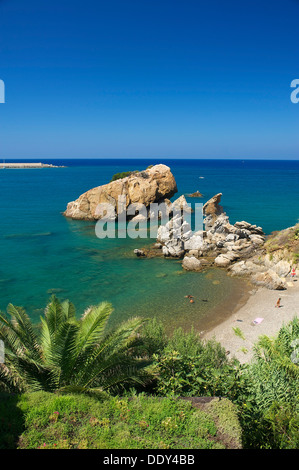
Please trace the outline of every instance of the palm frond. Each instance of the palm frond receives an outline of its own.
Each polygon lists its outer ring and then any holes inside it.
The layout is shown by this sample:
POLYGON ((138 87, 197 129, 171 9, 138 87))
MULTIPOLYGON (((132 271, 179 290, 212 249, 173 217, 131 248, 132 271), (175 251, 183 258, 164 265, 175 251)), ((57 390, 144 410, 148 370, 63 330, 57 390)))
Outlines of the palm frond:
POLYGON ((107 302, 103 302, 97 306, 90 307, 83 315, 80 320, 80 331, 78 335, 77 343, 78 349, 78 355, 82 350, 83 348, 87 348, 97 342, 101 341, 104 332, 109 318, 113 310, 111 304, 107 302))
POLYGON ((76 313, 76 311, 74 305, 68 300, 63 300, 65 301, 61 302, 61 309, 62 315, 65 321, 73 319, 75 319, 76 313))
POLYGON ((44 315, 49 328, 50 334, 54 334, 57 329, 62 324, 65 319, 65 311, 63 311, 62 307, 60 302, 54 294, 46 307, 44 315))

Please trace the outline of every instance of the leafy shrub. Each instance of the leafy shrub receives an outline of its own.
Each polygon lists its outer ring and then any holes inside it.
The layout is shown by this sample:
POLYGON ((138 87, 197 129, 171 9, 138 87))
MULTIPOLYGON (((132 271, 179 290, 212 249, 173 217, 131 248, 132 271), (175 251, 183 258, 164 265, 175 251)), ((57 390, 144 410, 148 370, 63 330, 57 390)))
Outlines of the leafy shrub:
POLYGON ((245 446, 255 448, 259 447, 266 448, 297 448, 299 440, 299 408, 298 404, 299 388, 299 371, 298 364, 294 359, 294 346, 299 340, 299 322, 297 317, 288 324, 282 327, 275 338, 270 338, 266 336, 261 336, 255 347, 255 357, 246 370, 247 394, 245 406, 240 405, 240 416, 244 432, 245 446))
POLYGON ((169 340, 167 345, 161 354, 155 354, 155 363, 157 370, 158 379, 156 392, 161 395, 192 396, 225 396, 229 398, 233 398, 242 384, 242 377, 240 373, 241 367, 237 361, 229 361, 224 348, 220 344, 213 340, 203 342, 197 334, 192 329, 190 333, 186 333, 181 329, 177 329, 169 340))
POLYGON ((111 180, 110 182, 116 181, 116 180, 124 178, 129 176, 135 173, 139 173, 137 172, 139 171, 136 170, 132 171, 120 172, 113 175, 111 180))

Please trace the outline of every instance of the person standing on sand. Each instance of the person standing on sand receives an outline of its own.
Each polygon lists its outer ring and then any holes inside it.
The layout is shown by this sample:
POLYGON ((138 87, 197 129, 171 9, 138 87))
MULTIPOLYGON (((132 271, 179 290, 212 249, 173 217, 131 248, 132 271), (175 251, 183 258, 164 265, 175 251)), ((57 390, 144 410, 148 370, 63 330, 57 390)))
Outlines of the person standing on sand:
POLYGON ((280 303, 281 299, 280 297, 277 301, 276 305, 274 306, 277 307, 279 307, 277 308, 281 307, 280 303))
POLYGON ((294 267, 293 266, 291 273, 291 277, 293 280, 296 275, 296 272, 294 267))

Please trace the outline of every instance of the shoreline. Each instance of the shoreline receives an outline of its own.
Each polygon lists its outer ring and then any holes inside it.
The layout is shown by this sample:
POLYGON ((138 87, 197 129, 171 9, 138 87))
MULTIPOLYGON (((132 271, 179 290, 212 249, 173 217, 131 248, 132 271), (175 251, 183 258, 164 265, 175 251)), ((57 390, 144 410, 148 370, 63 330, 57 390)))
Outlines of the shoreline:
POLYGON ((215 339, 227 350, 229 359, 234 357, 244 364, 250 362, 254 355, 253 348, 260 336, 265 335, 271 337, 276 336, 281 327, 293 320, 293 318, 298 316, 299 294, 299 280, 289 281, 287 290, 270 290, 264 287, 256 288, 252 286, 251 291, 247 291, 247 300, 245 295, 244 299, 231 310, 231 314, 222 321, 203 332, 202 337, 204 340, 215 339), (233 328, 237 328, 241 330, 244 339, 236 335, 233 328), (279 296, 281 299, 281 307, 276 309, 275 305, 279 296), (258 324, 251 323, 257 318, 263 318, 262 322, 258 324))
POLYGON ((203 338, 208 335, 219 327, 224 323, 230 319, 232 315, 241 309, 249 300, 253 290, 253 286, 245 279, 234 279, 235 285, 231 294, 220 304, 220 303, 209 311, 206 317, 203 318, 199 323, 199 328, 201 337, 203 338))

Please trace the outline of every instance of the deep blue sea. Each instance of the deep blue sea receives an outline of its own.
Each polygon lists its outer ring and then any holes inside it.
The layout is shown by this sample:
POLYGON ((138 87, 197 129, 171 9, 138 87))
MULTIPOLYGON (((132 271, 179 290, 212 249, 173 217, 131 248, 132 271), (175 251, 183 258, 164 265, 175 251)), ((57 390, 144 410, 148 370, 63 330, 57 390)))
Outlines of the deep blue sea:
POLYGON ((170 167, 176 179, 178 192, 173 198, 199 190, 205 196, 195 202, 205 202, 217 192, 223 193, 222 204, 232 223, 243 220, 262 226, 266 234, 296 224, 299 216, 299 161, 173 160, 127 160, 93 160, 42 160, 43 162, 66 166, 66 168, 34 169, 0 169, 0 247, 1 253, 0 276, 0 307, 3 311, 9 302, 24 306, 36 322, 53 292, 61 299, 68 298, 74 303, 80 315, 87 306, 106 300, 113 304, 114 312, 110 322, 114 324, 134 315, 156 316, 166 322, 168 326, 197 324, 219 305, 227 305, 228 298, 233 298, 237 283, 220 270, 212 270, 202 273, 189 273, 182 270, 180 262, 168 259, 138 259, 133 252, 134 248, 142 247, 148 242, 143 239, 97 239, 93 222, 67 220, 62 214, 67 204, 89 189, 109 182, 114 173, 129 170, 142 170, 151 164, 164 163, 170 167), (192 294, 199 300, 193 304, 186 303, 185 294, 192 294))

